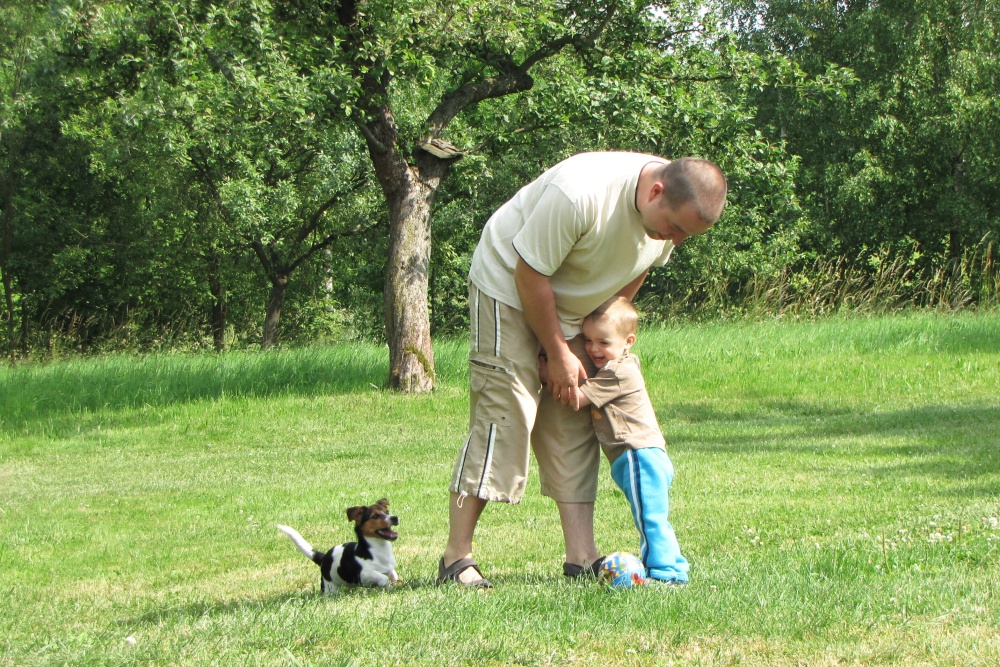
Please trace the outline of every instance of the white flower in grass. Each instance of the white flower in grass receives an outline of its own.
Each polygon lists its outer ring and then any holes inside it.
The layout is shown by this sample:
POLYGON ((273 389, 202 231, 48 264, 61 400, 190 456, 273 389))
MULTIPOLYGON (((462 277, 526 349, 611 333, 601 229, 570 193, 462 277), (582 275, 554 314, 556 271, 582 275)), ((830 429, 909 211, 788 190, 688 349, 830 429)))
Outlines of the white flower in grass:
POLYGON ((928 537, 928 542, 932 543, 945 542, 943 541, 952 542, 952 536, 943 534, 938 530, 934 531, 928 537))

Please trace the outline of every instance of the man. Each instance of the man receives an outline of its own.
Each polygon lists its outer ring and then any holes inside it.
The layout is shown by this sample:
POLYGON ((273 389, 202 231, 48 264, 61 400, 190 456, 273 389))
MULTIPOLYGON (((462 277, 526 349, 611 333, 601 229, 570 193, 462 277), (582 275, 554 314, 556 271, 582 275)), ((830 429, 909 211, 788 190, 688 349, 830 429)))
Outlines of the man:
POLYGON ((722 214, 728 189, 720 168, 705 159, 686 158, 672 162, 655 156, 632 153, 584 153, 564 160, 523 188, 491 217, 484 229, 470 267, 470 429, 455 466, 450 488, 448 545, 439 563, 438 582, 454 581, 467 586, 491 587, 472 558, 472 540, 477 522, 488 501, 518 503, 524 493, 531 444, 538 462, 542 494, 556 500, 566 547, 565 575, 573 577, 595 571, 601 562, 594 538, 593 517, 600 453, 588 410, 581 411, 579 386, 594 369, 584 350, 579 328, 584 317, 614 294, 634 299, 650 267, 665 265, 674 247, 689 237, 706 232, 722 214), (548 391, 541 391, 536 357, 543 351, 547 358, 548 391))

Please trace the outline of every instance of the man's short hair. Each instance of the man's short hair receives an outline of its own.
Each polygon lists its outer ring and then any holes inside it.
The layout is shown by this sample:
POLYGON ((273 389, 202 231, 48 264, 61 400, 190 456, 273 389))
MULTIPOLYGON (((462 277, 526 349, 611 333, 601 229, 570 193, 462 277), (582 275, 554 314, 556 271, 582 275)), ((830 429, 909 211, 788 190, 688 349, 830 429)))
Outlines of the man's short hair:
POLYGON ((612 323, 620 334, 627 335, 637 333, 639 315, 632 301, 622 296, 613 296, 585 317, 585 320, 591 320, 606 319, 612 323))
POLYGON ((672 161, 659 169, 657 176, 664 184, 664 202, 674 209, 689 202, 693 203, 696 211, 704 223, 713 224, 718 220, 725 206, 728 187, 726 177, 720 168, 712 162, 701 158, 686 157, 672 161))

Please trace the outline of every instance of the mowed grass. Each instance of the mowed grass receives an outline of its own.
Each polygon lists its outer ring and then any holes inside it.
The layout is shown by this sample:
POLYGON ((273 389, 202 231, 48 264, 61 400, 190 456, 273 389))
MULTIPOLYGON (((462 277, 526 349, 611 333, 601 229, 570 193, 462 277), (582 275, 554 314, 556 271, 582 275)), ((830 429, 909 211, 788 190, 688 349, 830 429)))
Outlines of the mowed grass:
MULTIPOLYGON (((643 331, 637 346, 677 471, 670 512, 692 570, 692 583, 681 589, 604 590, 594 584, 566 582, 561 576, 562 542, 554 504, 540 496, 534 472, 524 503, 488 508, 477 535, 477 558, 497 587, 487 594, 434 585, 437 561, 446 539, 447 481, 468 420, 464 342, 443 341, 436 348, 439 389, 429 396, 405 397, 382 391, 388 354, 379 347, 319 348, 272 353, 91 359, 0 369, 0 665, 1000 665, 1000 315, 984 313, 946 316, 929 314, 803 322, 721 323, 643 331), (404 583, 390 591, 350 590, 333 599, 318 595, 318 572, 274 526, 291 524, 319 548, 352 539, 344 508, 386 496, 402 520, 396 553, 404 583)), ((598 545, 606 551, 638 549, 627 506, 603 465, 597 513, 598 545)))

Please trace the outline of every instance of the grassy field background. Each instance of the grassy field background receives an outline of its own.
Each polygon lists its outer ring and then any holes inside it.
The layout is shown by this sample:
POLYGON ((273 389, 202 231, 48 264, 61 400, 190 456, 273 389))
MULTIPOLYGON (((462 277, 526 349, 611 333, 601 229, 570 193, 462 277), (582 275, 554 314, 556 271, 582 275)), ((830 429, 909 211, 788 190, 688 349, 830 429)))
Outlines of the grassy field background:
MULTIPOLYGON (((429 396, 404 397, 379 390, 387 372, 387 351, 365 346, 192 356, 171 355, 73 360, 0 368, 0 665, 1000 665, 1000 317, 995 313, 946 315, 930 313, 803 322, 715 323, 644 331, 637 347, 677 472, 671 497, 672 518, 693 574, 685 588, 615 592, 561 578, 562 542, 554 504, 538 495, 536 475, 521 505, 489 507, 477 535, 477 557, 496 589, 478 593, 432 583, 446 534, 446 484, 467 423, 465 344, 446 340, 436 346, 439 389, 429 396), (333 599, 318 596, 318 572, 274 526, 288 523, 322 549, 352 538, 344 508, 386 496, 402 520, 396 553, 403 584, 389 592, 352 589, 333 599)), ((638 549, 626 504, 604 466, 597 509, 598 546, 607 551, 638 549)))

